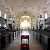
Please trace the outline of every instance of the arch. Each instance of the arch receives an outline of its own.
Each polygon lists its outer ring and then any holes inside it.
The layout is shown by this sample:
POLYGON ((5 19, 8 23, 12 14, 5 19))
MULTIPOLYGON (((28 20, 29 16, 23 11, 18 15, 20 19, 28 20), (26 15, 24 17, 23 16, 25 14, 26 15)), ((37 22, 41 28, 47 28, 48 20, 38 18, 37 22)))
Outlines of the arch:
POLYGON ((32 25, 33 21, 32 20, 35 16, 32 14, 30 13, 32 12, 27 11, 23 11, 18 14, 16 20, 17 18, 17 24, 18 26, 16 27, 20 28, 20 20, 22 16, 30 16, 31 20, 31 28, 34 27, 32 25))
POLYGON ((20 17, 25 15, 26 16, 35 17, 33 14, 32 15, 30 11, 21 11, 17 16, 19 19, 20 17))

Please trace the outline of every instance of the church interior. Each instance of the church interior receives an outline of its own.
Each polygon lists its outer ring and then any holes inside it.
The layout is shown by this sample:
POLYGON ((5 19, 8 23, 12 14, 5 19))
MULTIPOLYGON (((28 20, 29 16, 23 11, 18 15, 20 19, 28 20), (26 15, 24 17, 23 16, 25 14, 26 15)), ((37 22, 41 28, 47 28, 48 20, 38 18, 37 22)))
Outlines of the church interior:
POLYGON ((50 50, 50 0, 0 0, 0 50, 50 50))

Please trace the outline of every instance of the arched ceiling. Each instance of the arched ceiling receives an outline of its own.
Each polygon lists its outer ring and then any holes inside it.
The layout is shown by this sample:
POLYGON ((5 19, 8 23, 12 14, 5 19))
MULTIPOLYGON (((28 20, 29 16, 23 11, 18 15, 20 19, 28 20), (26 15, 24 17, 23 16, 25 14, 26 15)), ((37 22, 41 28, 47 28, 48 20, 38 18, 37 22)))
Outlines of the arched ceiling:
MULTIPOLYGON (((24 13, 24 11, 31 12, 31 14, 35 15, 39 15, 44 8, 44 11, 46 6, 46 9, 50 9, 48 8, 47 8, 49 4, 47 3, 50 3, 50 0, 0 0, 0 5, 1 8, 1 4, 2 5, 5 5, 3 6, 2 7, 5 7, 5 10, 6 11, 7 10, 11 12, 14 16, 16 16, 21 12, 23 11, 24 13)), ((0 9, 4 9, 4 8, 2 8, 0 9)))

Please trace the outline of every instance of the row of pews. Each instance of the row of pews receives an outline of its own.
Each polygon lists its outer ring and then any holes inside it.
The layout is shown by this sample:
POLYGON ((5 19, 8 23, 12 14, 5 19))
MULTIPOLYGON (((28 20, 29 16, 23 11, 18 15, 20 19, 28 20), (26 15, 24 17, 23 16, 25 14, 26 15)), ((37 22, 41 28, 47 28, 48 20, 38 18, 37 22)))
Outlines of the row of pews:
POLYGON ((34 30, 33 33, 34 38, 40 43, 41 43, 42 47, 43 45, 44 50, 50 50, 50 31, 46 30, 34 30))
POLYGON ((16 38, 17 38, 17 30, 12 30, 4 29, 0 29, 0 50, 2 50, 6 48, 6 46, 7 48, 9 44, 16 38))

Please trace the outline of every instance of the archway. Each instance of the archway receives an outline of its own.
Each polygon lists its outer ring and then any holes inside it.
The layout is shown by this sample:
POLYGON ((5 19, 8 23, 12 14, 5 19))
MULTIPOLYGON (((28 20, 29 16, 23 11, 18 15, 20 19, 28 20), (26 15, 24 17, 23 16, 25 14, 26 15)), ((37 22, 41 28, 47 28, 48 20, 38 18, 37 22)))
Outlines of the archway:
MULTIPOLYGON (((30 27, 27 27, 27 29, 33 29, 33 27, 36 28, 36 17, 33 14, 31 14, 31 12, 28 11, 23 11, 18 14, 16 19, 16 25, 17 25, 17 28, 21 29, 22 27, 21 27, 21 22, 25 22, 26 20, 28 21, 27 19, 29 19, 30 23, 31 24, 30 27), (25 16, 24 19, 23 16, 25 16), (26 18, 28 18, 26 19, 26 18), (26 17, 27 16, 27 17, 26 17), (28 17, 29 17, 29 18, 28 17)), ((29 22, 26 22, 26 23, 29 23, 29 22)), ((23 28, 26 29, 26 28, 23 28)))
POLYGON ((20 29, 31 29, 31 17, 29 16, 22 16, 20 19, 20 29))

